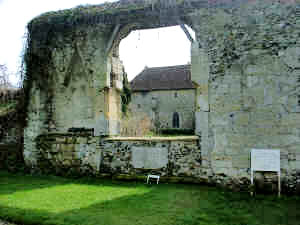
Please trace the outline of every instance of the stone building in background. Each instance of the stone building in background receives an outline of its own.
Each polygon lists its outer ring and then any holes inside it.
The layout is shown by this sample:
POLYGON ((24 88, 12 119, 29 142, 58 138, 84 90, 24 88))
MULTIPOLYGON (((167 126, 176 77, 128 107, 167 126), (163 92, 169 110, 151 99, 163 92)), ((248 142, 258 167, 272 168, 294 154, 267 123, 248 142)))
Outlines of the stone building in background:
POLYGON ((176 65, 178 66, 146 68, 131 81, 132 95, 131 103, 130 103, 129 108, 131 112, 135 117, 139 118, 139 115, 146 116, 150 119, 152 127, 156 130, 171 129, 175 129, 194 130, 195 96, 195 86, 191 80, 191 65, 176 65))

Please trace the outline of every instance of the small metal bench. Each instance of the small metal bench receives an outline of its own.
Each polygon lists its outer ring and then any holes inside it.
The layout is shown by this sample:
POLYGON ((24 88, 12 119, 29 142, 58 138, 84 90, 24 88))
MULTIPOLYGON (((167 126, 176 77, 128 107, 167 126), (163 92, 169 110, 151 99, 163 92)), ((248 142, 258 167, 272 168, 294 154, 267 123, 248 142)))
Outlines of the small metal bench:
POLYGON ((150 179, 156 179, 157 183, 158 184, 160 177, 159 175, 155 175, 149 174, 147 177, 147 184, 148 184, 150 179))

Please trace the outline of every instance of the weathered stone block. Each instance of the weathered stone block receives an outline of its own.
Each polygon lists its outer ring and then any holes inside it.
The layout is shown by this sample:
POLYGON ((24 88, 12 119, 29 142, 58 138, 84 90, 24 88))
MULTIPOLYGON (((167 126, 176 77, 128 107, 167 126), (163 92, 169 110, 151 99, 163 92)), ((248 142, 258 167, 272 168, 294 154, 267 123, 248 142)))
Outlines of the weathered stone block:
POLYGON ((78 158, 81 159, 85 157, 86 151, 86 147, 87 145, 83 143, 79 143, 81 144, 77 144, 75 147, 75 151, 77 155, 78 158))
POLYGON ((195 134, 197 135, 201 135, 202 133, 202 138, 204 135, 208 135, 208 112, 205 112, 201 111, 199 112, 195 112, 195 124, 196 128, 195 129, 195 134))
POLYGON ((213 168, 220 167, 224 168, 226 167, 230 167, 231 169, 232 165, 232 158, 228 156, 219 155, 213 154, 211 157, 212 162, 211 163, 211 164, 213 168))
POLYGON ((248 125, 250 120, 250 113, 237 113, 233 115, 235 116, 234 117, 233 120, 235 124, 235 125, 240 126, 248 125))
POLYGON ((290 47, 286 49, 284 53, 283 60, 287 65, 293 68, 300 68, 300 63, 299 59, 300 53, 300 47, 290 47))
POLYGON ((228 168, 228 176, 235 178, 238 177, 239 171, 237 168, 228 168))
POLYGON ((242 145, 238 146, 240 147, 227 146, 225 149, 225 155, 228 156, 237 155, 242 153, 243 149, 242 145))
POLYGON ((287 171, 289 168, 289 163, 288 158, 285 158, 280 160, 280 165, 281 169, 287 171))
POLYGON ((191 62, 192 60, 191 67, 191 79, 198 84, 207 84, 209 79, 209 61, 208 56, 203 49, 199 49, 199 43, 196 41, 195 40, 192 44, 191 51, 191 62))
POLYGON ((71 144, 60 144, 59 150, 60 149, 59 151, 62 152, 71 152, 75 150, 75 145, 71 144))
POLYGON ((110 119, 109 122, 109 134, 112 135, 116 135, 120 134, 120 122, 118 120, 114 120, 110 119))
POLYGON ((203 158, 202 157, 201 166, 203 168, 210 168, 210 161, 203 158))
POLYGON ((228 173, 229 175, 230 168, 226 167, 227 168, 218 167, 214 167, 213 170, 216 175, 223 174, 227 175, 228 173))
POLYGON ((300 170, 300 161, 289 161, 289 168, 291 171, 296 170, 300 170))
POLYGON ((85 163, 91 166, 95 171, 99 171, 100 169, 101 162, 102 158, 101 151, 95 149, 95 146, 91 145, 93 146, 90 146, 90 150, 88 150, 89 152, 85 163))
POLYGON ((284 125, 292 126, 292 127, 296 126, 300 126, 300 115, 297 113, 290 113, 286 115, 281 119, 281 124, 284 125))
MULTIPOLYGON (((247 76, 247 85, 250 89, 251 88, 258 84, 259 82, 259 77, 255 76, 254 76, 250 75, 252 76, 247 76)), ((253 70, 251 69, 253 68, 248 66, 246 72, 246 73, 250 74, 252 72, 249 72, 249 70, 253 70)))
POLYGON ((62 153, 64 157, 73 157, 74 153, 73 151, 63 151, 62 153))
POLYGON ((94 130, 94 136, 99 136, 108 135, 109 133, 108 121, 105 116, 104 113, 100 113, 99 117, 97 118, 96 119, 94 130))
POLYGON ((244 155, 240 155, 232 156, 232 164, 234 168, 250 168, 250 155, 246 154, 242 154, 244 155))
POLYGON ((209 106, 208 97, 208 93, 207 95, 203 94, 199 94, 197 97, 197 104, 200 110, 203 111, 209 111, 209 106))

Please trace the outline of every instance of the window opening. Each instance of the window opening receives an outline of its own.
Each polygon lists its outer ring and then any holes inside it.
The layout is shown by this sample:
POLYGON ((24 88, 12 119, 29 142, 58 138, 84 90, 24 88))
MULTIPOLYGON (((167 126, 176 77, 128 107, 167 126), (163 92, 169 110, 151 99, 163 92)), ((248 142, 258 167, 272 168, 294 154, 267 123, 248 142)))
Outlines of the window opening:
MULTIPOLYGON (((136 135, 129 130, 138 129, 138 135, 148 134, 155 135, 160 135, 164 132, 173 128, 190 127, 194 129, 189 121, 185 122, 184 124, 180 124, 179 115, 182 111, 173 112, 176 110, 185 110, 184 107, 175 107, 178 102, 176 98, 179 98, 179 91, 182 86, 179 77, 188 77, 187 69, 190 69, 191 59, 191 43, 196 39, 194 31, 186 25, 184 25, 185 31, 184 32, 181 25, 162 28, 139 30, 134 30, 125 38, 121 40, 117 50, 119 54, 120 59, 123 63, 127 74, 133 96, 130 103, 129 112, 123 120, 125 121, 122 125, 122 130, 128 130, 128 132, 121 132, 121 136, 129 136, 136 135), (187 38, 186 32, 191 33, 191 39, 187 38), (175 108, 171 107, 166 107, 173 104, 175 108), (173 74, 175 78, 168 78, 173 74), (157 78, 158 74, 163 78, 157 78), (169 122, 165 122, 169 116, 169 122), (177 75, 182 73, 182 76, 177 75)), ((186 108, 194 104, 194 101, 188 101, 186 108)))
POLYGON ((173 128, 179 128, 179 115, 176 111, 174 114, 173 112, 173 128))

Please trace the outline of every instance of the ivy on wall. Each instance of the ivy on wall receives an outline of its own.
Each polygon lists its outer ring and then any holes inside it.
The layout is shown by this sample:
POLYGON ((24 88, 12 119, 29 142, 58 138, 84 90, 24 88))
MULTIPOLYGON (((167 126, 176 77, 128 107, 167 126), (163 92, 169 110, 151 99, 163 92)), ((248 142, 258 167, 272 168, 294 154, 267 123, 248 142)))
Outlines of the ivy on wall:
POLYGON ((123 91, 121 93, 121 108, 123 115, 127 116, 128 106, 131 100, 131 93, 130 82, 129 84, 127 74, 128 73, 124 72, 123 85, 123 91))

